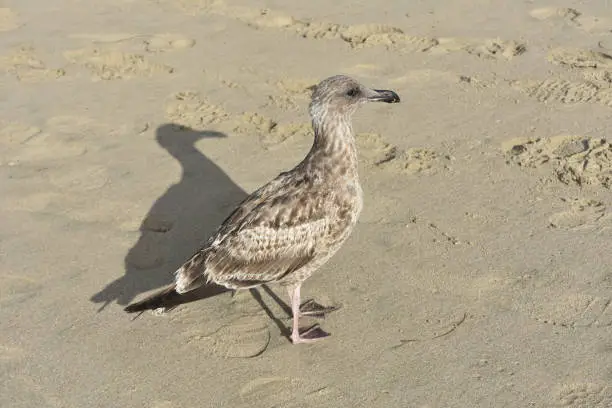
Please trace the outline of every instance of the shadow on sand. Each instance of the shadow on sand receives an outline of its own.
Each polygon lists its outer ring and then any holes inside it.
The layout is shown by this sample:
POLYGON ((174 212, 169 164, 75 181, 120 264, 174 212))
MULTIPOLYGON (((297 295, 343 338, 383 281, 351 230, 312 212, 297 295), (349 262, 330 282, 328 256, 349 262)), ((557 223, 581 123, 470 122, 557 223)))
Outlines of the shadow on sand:
MULTIPOLYGON (((92 302, 101 304, 99 312, 114 301, 123 306, 127 306, 139 295, 154 289, 166 288, 153 294, 141 301, 130 305, 125 311, 133 312, 162 307, 169 309, 182 304, 211 297, 230 290, 214 284, 206 285, 184 294, 178 294, 173 288, 173 273, 200 248, 204 245, 217 228, 238 204, 248 195, 237 185, 214 163, 195 147, 197 141, 209 138, 226 138, 225 134, 214 131, 197 131, 174 124, 164 124, 157 129, 156 141, 182 165, 182 175, 180 181, 172 186, 154 203, 141 224, 139 239, 125 256, 125 274, 91 297, 92 302)), ((290 331, 265 303, 259 290, 252 287, 251 294, 285 337, 290 338, 290 331)), ((302 314, 320 317, 335 310, 338 306, 326 307, 308 299, 300 308, 302 314)), ((292 316, 290 307, 266 285, 262 285, 263 291, 281 307, 288 316, 292 316)))
MULTIPOLYGON (((247 194, 227 176, 224 171, 195 147, 196 142, 202 139, 225 138, 226 134, 214 131, 198 131, 173 124, 164 124, 157 129, 156 139, 159 144, 182 165, 182 175, 179 181, 168 188, 164 194, 157 199, 142 222, 140 228, 140 238, 125 256, 125 275, 108 284, 105 288, 91 297, 91 302, 101 303, 100 311, 114 301, 123 306, 127 305, 139 294, 168 285, 173 281, 173 272, 201 247, 224 219, 247 194)), ((178 298, 170 299, 166 307, 173 307, 180 304, 213 296, 228 290, 215 285, 202 287, 178 298)))

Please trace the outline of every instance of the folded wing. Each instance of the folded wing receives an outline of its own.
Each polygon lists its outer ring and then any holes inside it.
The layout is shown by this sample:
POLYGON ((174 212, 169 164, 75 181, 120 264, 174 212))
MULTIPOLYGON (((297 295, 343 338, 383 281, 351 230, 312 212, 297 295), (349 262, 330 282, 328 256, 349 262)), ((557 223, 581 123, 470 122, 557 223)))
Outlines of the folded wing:
POLYGON ((327 220, 324 206, 327 201, 326 192, 309 189, 305 190, 297 188, 295 183, 288 185, 275 181, 269 185, 253 193, 226 219, 206 248, 196 254, 177 271, 177 291, 181 293, 191 290, 203 283, 201 278, 232 288, 242 288, 255 286, 268 282, 277 281, 307 265, 314 257, 320 242, 327 230, 327 220))

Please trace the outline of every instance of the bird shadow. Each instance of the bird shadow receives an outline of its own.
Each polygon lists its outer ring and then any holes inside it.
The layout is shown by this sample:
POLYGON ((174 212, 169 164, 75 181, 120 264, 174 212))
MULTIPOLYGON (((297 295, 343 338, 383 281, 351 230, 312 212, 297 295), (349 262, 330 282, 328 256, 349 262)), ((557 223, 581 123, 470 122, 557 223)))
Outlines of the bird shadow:
MULTIPOLYGON (((125 274, 110 283, 90 298, 92 302, 100 304, 99 313, 113 302, 126 307, 140 294, 166 286, 164 290, 153 296, 160 301, 151 303, 168 310, 182 304, 212 297, 230 291, 224 287, 210 283, 183 294, 176 293, 169 284, 173 282, 173 272, 206 243, 218 226, 247 195, 225 172, 196 147, 196 143, 203 139, 220 139, 228 137, 223 133, 215 131, 198 131, 175 124, 165 124, 156 129, 156 142, 181 164, 182 172, 180 180, 168 188, 153 204, 141 223, 139 239, 124 257, 125 274)), ((261 292, 253 288, 251 294, 285 337, 290 338, 290 331, 281 318, 277 317, 264 301, 261 292)), ((291 308, 266 285, 262 285, 263 292, 279 305, 288 316, 292 317, 291 308)), ((337 309, 337 307, 324 307, 312 301, 310 314, 317 316, 337 309)))
MULTIPOLYGON (((278 328, 282 336, 289 340, 291 337, 291 331, 287 325, 279 317, 275 316, 273 312, 264 301, 257 287, 249 289, 252 296, 258 303, 267 316, 273 321, 278 328)), ((262 285, 262 289, 281 307, 287 316, 292 316, 291 308, 266 285, 262 285)))
MULTIPOLYGON (((227 137, 224 133, 213 131, 200 131, 169 123, 159 127, 156 132, 156 142, 180 163, 182 172, 180 180, 168 188, 153 204, 140 225, 140 237, 124 258, 125 274, 112 282, 90 298, 92 302, 100 304, 99 312, 115 301, 120 305, 125 306, 142 293, 168 285, 173 279, 173 272, 177 269, 206 242, 224 218, 229 214, 236 204, 243 200, 247 195, 224 171, 196 147, 197 142, 204 139, 222 139, 227 137)), ((223 286, 207 285, 188 293, 172 299, 168 307, 214 296, 227 291, 223 286)))

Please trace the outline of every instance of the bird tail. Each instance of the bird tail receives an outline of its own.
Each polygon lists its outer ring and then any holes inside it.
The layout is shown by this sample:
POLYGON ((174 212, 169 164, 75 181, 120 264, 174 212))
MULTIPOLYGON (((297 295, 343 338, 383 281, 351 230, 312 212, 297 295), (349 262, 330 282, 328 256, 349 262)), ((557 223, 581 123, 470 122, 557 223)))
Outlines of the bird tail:
POLYGON ((206 273, 206 267, 205 263, 208 256, 208 251, 204 250, 196 253, 175 272, 175 289, 180 294, 188 292, 202 285, 204 280, 203 278, 206 273))
POLYGON ((140 312, 147 310, 152 310, 174 304, 176 304, 177 299, 182 296, 176 291, 175 284, 172 284, 158 292, 153 294, 139 302, 131 304, 124 308, 125 311, 129 313, 140 312))
POLYGON ((180 299, 184 293, 191 291, 201 286, 205 283, 205 263, 207 256, 207 251, 200 251, 193 256, 175 272, 175 283, 146 298, 139 302, 127 306, 124 310, 129 313, 151 310, 163 307, 173 307, 180 303, 180 299))

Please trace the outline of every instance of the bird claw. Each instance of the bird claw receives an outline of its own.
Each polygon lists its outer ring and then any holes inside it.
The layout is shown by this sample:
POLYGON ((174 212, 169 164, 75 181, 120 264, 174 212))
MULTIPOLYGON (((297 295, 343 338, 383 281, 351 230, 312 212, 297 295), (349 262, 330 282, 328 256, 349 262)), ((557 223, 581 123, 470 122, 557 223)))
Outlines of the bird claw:
POLYGON ((326 314, 333 312, 341 308, 341 306, 324 306, 318 303, 311 298, 300 305, 300 316, 308 316, 320 318, 325 317, 326 314))

